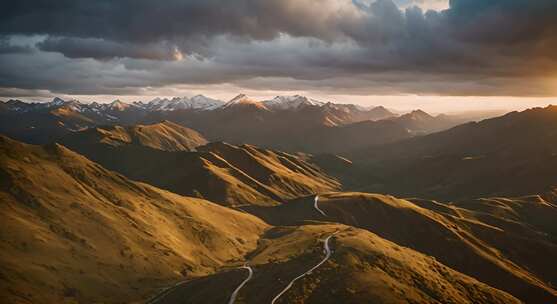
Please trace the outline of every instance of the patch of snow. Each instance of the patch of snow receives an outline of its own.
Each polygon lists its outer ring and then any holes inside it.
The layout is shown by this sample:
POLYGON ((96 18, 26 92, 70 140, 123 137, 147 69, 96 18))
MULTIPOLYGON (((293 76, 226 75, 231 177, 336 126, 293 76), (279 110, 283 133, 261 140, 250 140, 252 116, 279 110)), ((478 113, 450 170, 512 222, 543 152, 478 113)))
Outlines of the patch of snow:
POLYGON ((317 100, 308 98, 304 96, 298 95, 291 96, 277 96, 270 100, 263 101, 263 103, 266 107, 270 109, 281 110, 292 109, 296 109, 302 106, 321 106, 325 105, 325 103, 317 100))
POLYGON ((65 104, 66 102, 62 99, 58 97, 56 97, 48 104, 51 106, 60 106, 65 104))
POLYGON ((156 98, 146 104, 143 104, 143 108, 147 110, 154 111, 171 111, 183 109, 206 110, 212 110, 222 106, 224 102, 201 95, 198 95, 191 98, 185 97, 177 97, 170 99, 166 98, 162 99, 160 98, 156 98))

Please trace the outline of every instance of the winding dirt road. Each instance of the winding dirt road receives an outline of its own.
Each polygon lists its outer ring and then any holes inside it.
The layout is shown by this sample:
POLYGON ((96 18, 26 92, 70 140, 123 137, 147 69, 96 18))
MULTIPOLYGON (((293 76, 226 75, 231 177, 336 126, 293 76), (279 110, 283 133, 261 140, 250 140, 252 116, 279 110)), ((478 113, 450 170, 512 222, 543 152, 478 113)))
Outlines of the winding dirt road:
POLYGON ((317 194, 314 199, 314 208, 320 213, 324 216, 327 216, 325 212, 319 208, 318 203, 319 196, 317 194))
POLYGON ((231 295, 230 299, 228 303, 228 304, 232 304, 235 302, 237 295, 243 286, 251 279, 253 275, 253 271, 251 267, 247 264, 241 267, 243 269, 247 269, 249 273, 248 272, 248 277, 237 287, 231 295))
MULTIPOLYGON (((329 259, 331 255, 331 252, 329 244, 330 239, 335 235, 338 231, 328 236, 324 241, 324 250, 326 254, 326 255, 323 260, 322 260, 316 265, 307 271, 293 279, 279 294, 272 299, 271 304, 273 304, 287 291, 293 286, 294 282, 300 279, 309 274, 319 267, 329 259)), ((315 201, 316 203, 317 201, 317 196, 315 201)))

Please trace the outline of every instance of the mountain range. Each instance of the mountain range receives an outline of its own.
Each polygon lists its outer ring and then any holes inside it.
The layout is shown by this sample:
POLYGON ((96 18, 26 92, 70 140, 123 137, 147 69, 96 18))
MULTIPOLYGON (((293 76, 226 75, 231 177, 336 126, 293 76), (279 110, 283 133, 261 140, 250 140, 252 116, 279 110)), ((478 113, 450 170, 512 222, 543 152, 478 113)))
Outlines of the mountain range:
POLYGON ((261 102, 241 94, 226 103, 204 97, 161 99, 136 103, 86 104, 74 100, 32 104, 13 100, 0 104, 0 264, 0 297, 8 303, 315 303, 549 303, 557 301, 557 270, 553 266, 557 251, 557 107, 551 106, 510 113, 489 119, 465 123, 458 117, 447 115, 432 116, 419 109, 399 116, 381 107, 372 108, 323 102, 300 96, 281 96, 261 102))
POLYGON ((54 141, 70 133, 86 128, 109 125, 129 125, 158 123, 167 120, 198 131, 210 141, 224 141, 236 144, 249 144, 288 151, 323 152, 338 153, 373 145, 381 144, 417 135, 445 129, 463 122, 462 118, 440 115, 435 117, 419 110, 399 116, 381 106, 369 108, 348 104, 325 103, 302 96, 278 96, 270 100, 258 101, 241 94, 226 103, 200 95, 189 98, 155 99, 146 103, 141 102, 125 103, 118 100, 108 104, 92 103, 87 104, 74 100, 65 101, 57 97, 49 103, 27 103, 17 100, 6 101, 0 108, 0 132, 28 143, 42 144, 54 141))

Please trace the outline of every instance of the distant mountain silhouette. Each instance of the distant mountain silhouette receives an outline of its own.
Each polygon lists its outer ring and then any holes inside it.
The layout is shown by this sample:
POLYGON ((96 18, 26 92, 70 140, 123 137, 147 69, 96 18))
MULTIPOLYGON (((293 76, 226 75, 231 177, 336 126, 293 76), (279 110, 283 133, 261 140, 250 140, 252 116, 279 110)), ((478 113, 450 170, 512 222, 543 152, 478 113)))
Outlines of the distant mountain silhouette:
POLYGON ((441 132, 421 137, 417 137, 380 147, 364 149, 350 155, 349 159, 353 160, 358 171, 357 177, 366 183, 361 185, 362 189, 402 195, 414 195, 435 198, 457 199, 479 197, 489 195, 521 195, 547 192, 557 184, 557 176, 554 172, 557 168, 557 106, 550 106, 546 108, 536 108, 520 112, 513 112, 500 117, 466 124, 441 132))

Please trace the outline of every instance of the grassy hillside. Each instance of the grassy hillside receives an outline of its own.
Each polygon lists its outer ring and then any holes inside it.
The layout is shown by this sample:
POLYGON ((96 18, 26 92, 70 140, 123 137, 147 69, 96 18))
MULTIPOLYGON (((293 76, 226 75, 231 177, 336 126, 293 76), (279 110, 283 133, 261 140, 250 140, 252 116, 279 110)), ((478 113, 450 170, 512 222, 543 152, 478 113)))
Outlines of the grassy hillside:
POLYGON ((0 136, 0 209, 2 227, 0 231, 1 291, 2 299, 12 303, 90 303, 95 302, 114 303, 139 301, 155 293, 156 289, 185 278, 210 273, 224 264, 242 258, 245 253, 254 249, 259 236, 267 226, 260 219, 199 199, 183 197, 148 185, 131 181, 57 144, 42 147, 23 144, 0 136))
POLYGON ((168 121, 164 121, 159 123, 149 125, 119 126, 96 127, 73 133, 65 137, 62 141, 69 144, 79 145, 99 143, 114 146, 134 145, 166 151, 194 151, 196 147, 207 144, 207 140, 200 134, 194 130, 178 125, 168 121))
POLYGON ((557 217, 557 207, 549 202, 529 200, 525 198, 505 199, 513 203, 485 204, 470 204, 454 205, 425 200, 404 200, 389 196, 361 193, 333 193, 320 195, 319 206, 328 216, 322 216, 313 206, 313 197, 295 200, 277 207, 243 207, 247 211, 274 225, 299 225, 308 220, 330 221, 365 229, 397 244, 436 258, 441 263, 491 286, 503 290, 524 301, 535 303, 547 303, 557 299, 557 291, 554 287, 557 281, 557 272, 552 266, 553 256, 557 256, 556 225, 549 219, 557 217), (540 252, 546 253, 540 256, 540 252))
MULTIPOLYGON (((295 227, 281 227, 270 230, 260 242, 258 249, 250 256, 249 261, 255 272, 253 277, 239 293, 237 303, 269 303, 295 277, 309 269, 323 258, 323 239, 337 232, 330 241, 333 252, 330 259, 307 276, 297 281, 276 303, 371 303, 521 303, 517 299, 506 293, 488 286, 470 277, 457 272, 441 264, 433 258, 388 241, 368 231, 337 224, 326 225, 306 225, 295 227)), ((234 289, 246 276, 246 271, 232 270, 194 280, 175 290, 158 303, 179 303, 179 299, 188 299, 188 303, 225 303, 234 289)))
POLYGON ((148 183, 183 195, 201 197, 226 206, 235 206, 248 204, 269 205, 297 197, 319 192, 336 190, 340 189, 340 184, 334 179, 323 172, 319 167, 306 161, 302 157, 282 152, 263 149, 248 145, 236 146, 224 143, 213 143, 195 148, 198 152, 169 152, 136 145, 116 145, 106 141, 93 140, 84 131, 62 141, 65 145, 108 168, 119 172, 130 178, 148 183))

